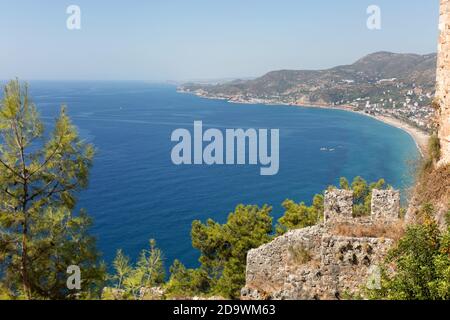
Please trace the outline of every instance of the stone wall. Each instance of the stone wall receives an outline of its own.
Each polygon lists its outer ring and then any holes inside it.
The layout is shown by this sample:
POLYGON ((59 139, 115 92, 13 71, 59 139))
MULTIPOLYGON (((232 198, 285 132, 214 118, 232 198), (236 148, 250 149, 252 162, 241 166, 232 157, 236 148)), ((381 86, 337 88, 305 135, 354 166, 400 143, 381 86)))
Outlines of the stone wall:
POLYGON ((324 220, 327 221, 337 219, 347 219, 352 218, 353 197, 353 191, 347 190, 333 189, 335 190, 331 190, 325 191, 324 198, 324 220))
POLYGON ((309 267, 303 264, 297 264, 293 252, 295 250, 307 250, 312 256, 316 257, 320 256, 322 240, 322 225, 291 231, 256 249, 249 251, 247 257, 246 282, 248 290, 243 290, 243 296, 250 299, 281 298, 284 293, 288 275, 302 275, 302 270, 306 271, 309 267))
POLYGON ((372 219, 376 219, 394 220, 399 218, 400 206, 400 192, 392 190, 373 190, 372 194, 371 209, 371 215, 372 219))
POLYGON ((439 136, 441 144, 441 164, 450 163, 450 97, 449 93, 450 85, 450 0, 440 0, 440 17, 439 26, 440 34, 438 44, 438 56, 437 77, 436 98, 440 108, 438 112, 439 132, 439 136))
POLYGON ((390 190, 374 190, 372 197, 372 216, 367 218, 352 218, 352 193, 345 190, 330 190, 325 193, 324 206, 327 213, 327 219, 324 223, 311 227, 291 231, 256 249, 250 250, 247 256, 246 285, 242 290, 242 299, 254 300, 271 299, 338 299, 345 298, 347 294, 357 294, 360 290, 371 277, 388 250, 393 245, 393 240, 383 237, 352 237, 334 233, 335 226, 342 222, 349 223, 355 227, 394 223, 398 222, 400 196, 398 191, 390 190))
POLYGON ((369 279, 377 269, 378 266, 393 243, 393 240, 381 238, 361 238, 341 236, 325 236, 322 241, 322 267, 329 276, 331 287, 334 290, 333 295, 337 298, 345 298, 346 295, 357 294, 364 287, 366 287, 369 279))

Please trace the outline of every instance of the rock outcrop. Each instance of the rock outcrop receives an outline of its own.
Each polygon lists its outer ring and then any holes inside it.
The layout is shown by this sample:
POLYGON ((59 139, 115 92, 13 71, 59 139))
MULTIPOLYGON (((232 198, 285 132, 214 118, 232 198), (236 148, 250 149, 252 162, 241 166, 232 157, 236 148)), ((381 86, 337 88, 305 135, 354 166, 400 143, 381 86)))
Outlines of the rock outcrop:
POLYGON ((450 0, 440 0, 440 15, 439 26, 440 34, 438 44, 438 59, 436 75, 437 75, 435 100, 436 114, 435 122, 438 130, 439 144, 440 154, 438 154, 437 146, 433 144, 434 153, 430 154, 430 164, 422 166, 421 174, 418 177, 417 183, 406 215, 406 219, 408 223, 414 223, 421 208, 425 204, 432 204, 436 213, 436 220, 444 230, 447 226, 446 216, 450 208, 450 97, 449 93, 450 85, 450 0))
POLYGON ((394 242, 379 230, 385 230, 390 226, 402 223, 399 218, 400 202, 400 195, 398 191, 390 190, 374 190, 372 198, 372 217, 352 218, 352 192, 345 190, 330 190, 325 193, 325 222, 316 226, 291 231, 256 249, 250 250, 247 256, 246 285, 242 290, 241 295, 242 299, 252 300, 275 299, 340 299, 360 293, 360 289, 369 281, 375 280, 376 286, 379 270, 378 265, 394 242), (368 231, 368 236, 352 236, 357 233, 358 229, 368 231), (350 225, 350 229, 342 228, 346 225, 350 225))
POLYGON ((450 0, 441 0, 440 5, 440 19, 439 23, 440 35, 438 45, 437 81, 436 92, 436 98, 439 108, 437 117, 439 128, 439 135, 441 146, 441 159, 440 164, 450 164, 450 97, 449 93, 450 85, 450 0))

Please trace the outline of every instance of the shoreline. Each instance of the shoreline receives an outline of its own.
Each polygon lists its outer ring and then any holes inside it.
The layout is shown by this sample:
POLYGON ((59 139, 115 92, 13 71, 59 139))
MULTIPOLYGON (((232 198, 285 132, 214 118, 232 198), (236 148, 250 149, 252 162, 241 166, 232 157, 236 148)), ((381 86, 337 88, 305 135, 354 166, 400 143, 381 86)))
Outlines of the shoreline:
POLYGON ((415 142, 420 154, 421 154, 422 158, 425 158, 428 152, 428 141, 430 137, 429 134, 402 121, 396 118, 388 116, 376 115, 378 116, 367 115, 377 120, 394 127, 398 129, 402 130, 411 136, 414 141, 415 142))
POLYGON ((422 158, 425 158, 428 151, 428 142, 430 135, 422 130, 402 121, 399 119, 386 115, 375 115, 366 113, 362 111, 355 111, 352 106, 347 106, 343 105, 339 106, 334 106, 318 104, 287 104, 281 103, 259 102, 253 102, 233 100, 227 99, 229 98, 214 97, 196 94, 195 92, 181 91, 177 92, 183 93, 192 94, 202 98, 218 100, 225 100, 230 103, 239 104, 252 104, 275 105, 289 106, 309 108, 316 108, 347 111, 366 116, 406 132, 413 140, 422 158))
POLYGON ((334 110, 340 110, 354 113, 369 117, 376 120, 401 130, 405 132, 412 138, 415 143, 418 150, 422 158, 425 158, 428 152, 428 142, 430 135, 422 130, 411 125, 399 119, 386 115, 376 115, 370 114, 360 111, 353 110, 353 107, 349 106, 335 106, 313 105, 294 105, 292 106, 315 108, 329 109, 334 110))

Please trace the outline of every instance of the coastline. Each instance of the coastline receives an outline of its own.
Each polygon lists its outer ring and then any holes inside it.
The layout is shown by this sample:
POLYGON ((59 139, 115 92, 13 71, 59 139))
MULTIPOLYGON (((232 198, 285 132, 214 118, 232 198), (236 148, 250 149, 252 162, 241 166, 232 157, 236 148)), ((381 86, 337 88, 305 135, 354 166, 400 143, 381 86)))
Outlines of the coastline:
MULTIPOLYGON (((360 111, 353 110, 352 106, 335 106, 313 105, 304 105, 303 107, 317 108, 330 109, 341 110, 355 113, 366 116, 401 130, 405 132, 411 136, 414 141, 419 152, 423 159, 427 155, 428 151, 428 142, 430 135, 427 133, 409 124, 404 122, 399 119, 390 116, 384 115, 376 115, 370 114, 360 111)), ((302 105, 294 105, 300 107, 302 105)))
MULTIPOLYGON (((396 118, 392 117, 379 115, 377 116, 368 115, 379 121, 383 122, 406 132, 413 138, 422 157, 425 158, 428 152, 428 142, 430 135, 425 132, 406 123, 396 118)), ((360 113, 363 114, 365 113, 360 113)))
POLYGON ((339 110, 351 112, 359 114, 382 122, 386 124, 401 130, 407 133, 413 139, 422 158, 425 158, 428 152, 428 140, 430 137, 430 135, 422 130, 391 116, 381 115, 375 115, 359 111, 354 110, 352 106, 337 106, 315 105, 299 105, 295 104, 294 106, 303 107, 319 108, 324 109, 339 110))
POLYGON ((220 100, 226 100, 230 103, 241 104, 252 104, 275 105, 292 106, 297 107, 316 108, 340 110, 344 111, 351 112, 370 117, 373 119, 377 120, 401 130, 410 135, 414 141, 419 152, 424 159, 428 152, 428 142, 430 135, 422 130, 391 116, 383 115, 375 115, 366 113, 362 111, 355 111, 352 106, 345 105, 337 106, 333 106, 322 104, 288 104, 259 101, 251 102, 247 101, 233 100, 223 97, 214 97, 182 90, 176 90, 180 93, 192 94, 202 98, 220 100))

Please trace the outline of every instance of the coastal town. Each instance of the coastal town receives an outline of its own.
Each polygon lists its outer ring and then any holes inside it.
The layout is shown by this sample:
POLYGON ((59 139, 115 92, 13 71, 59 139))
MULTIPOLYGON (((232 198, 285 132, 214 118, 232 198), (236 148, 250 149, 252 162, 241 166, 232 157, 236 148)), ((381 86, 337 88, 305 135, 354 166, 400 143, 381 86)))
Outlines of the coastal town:
MULTIPOLYGON (((207 91, 203 89, 197 89, 192 91, 183 87, 178 88, 180 92, 191 93, 204 98, 220 99, 227 100, 232 103, 255 104, 275 104, 306 106, 333 107, 365 113, 374 116, 386 116, 394 118, 404 122, 425 132, 431 132, 434 110, 432 106, 433 102, 434 91, 421 88, 414 85, 409 86, 394 78, 392 79, 382 79, 372 85, 379 89, 375 95, 369 95, 327 103, 323 101, 316 102, 312 102, 306 99, 288 95, 267 95, 254 97, 252 94, 240 94, 234 95, 220 94, 211 94, 207 91)), ((348 85, 352 83, 351 80, 345 80, 343 84, 348 85)))
POLYGON ((350 101, 341 101, 341 104, 349 105, 357 111, 361 111, 368 114, 374 115, 389 116, 398 119, 429 133, 432 129, 432 121, 434 114, 434 109, 432 108, 434 92, 430 91, 425 91, 421 88, 415 87, 408 88, 394 78, 385 81, 390 81, 392 85, 396 87, 394 91, 389 89, 383 92, 381 98, 365 97, 360 97, 350 101), (398 89, 404 88, 399 93, 398 89))
POLYGON ((367 55, 350 65, 339 66, 326 70, 285 70, 273 71, 253 80, 237 80, 205 84, 193 83, 186 83, 178 87, 178 92, 189 93, 205 98, 226 100, 232 103, 255 104, 283 105, 340 109, 355 112, 369 116, 406 131, 413 137, 423 154, 427 153, 426 146, 429 135, 433 132, 434 102, 436 75, 436 54, 419 55, 415 54, 402 54, 387 52, 378 52, 367 55))

